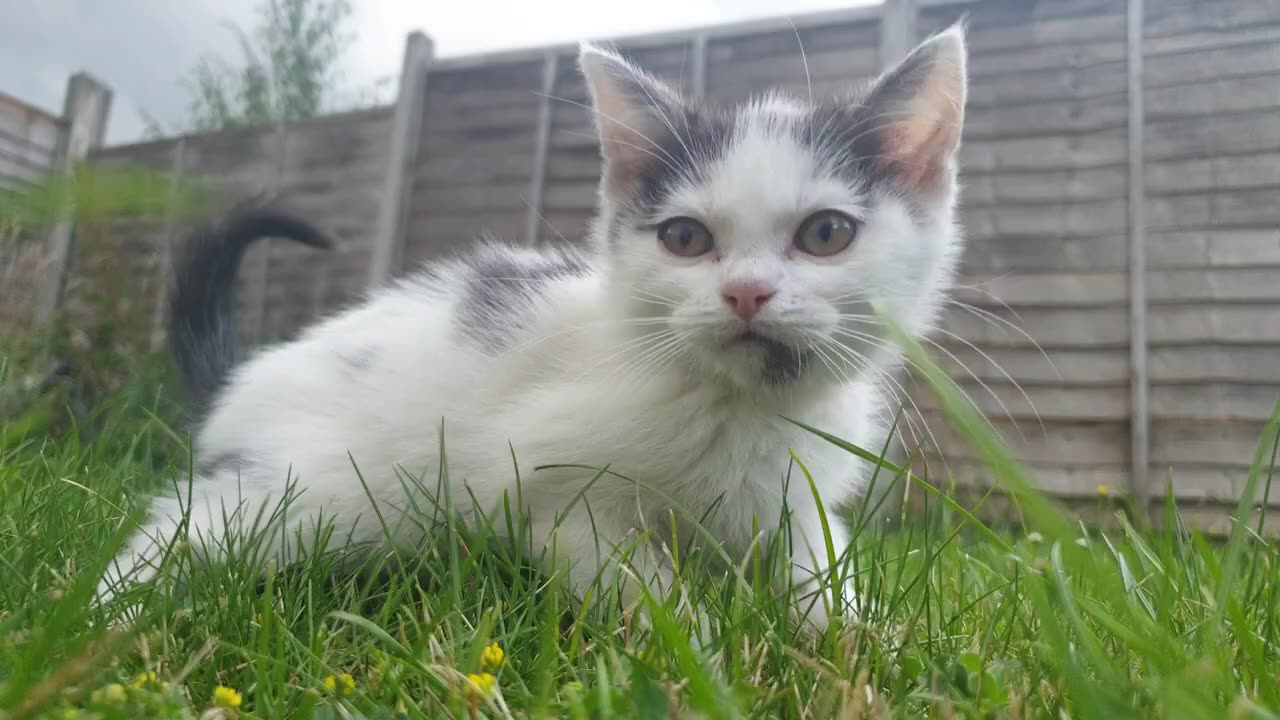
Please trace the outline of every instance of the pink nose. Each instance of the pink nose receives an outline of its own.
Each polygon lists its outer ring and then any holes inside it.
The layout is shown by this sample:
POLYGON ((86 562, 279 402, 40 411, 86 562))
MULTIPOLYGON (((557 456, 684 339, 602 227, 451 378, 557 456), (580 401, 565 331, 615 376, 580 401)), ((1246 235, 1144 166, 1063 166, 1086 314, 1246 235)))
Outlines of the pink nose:
POLYGON ((751 320, 770 299, 776 294, 776 289, 764 281, 748 281, 727 283, 722 289, 722 295, 727 305, 743 320, 751 320))

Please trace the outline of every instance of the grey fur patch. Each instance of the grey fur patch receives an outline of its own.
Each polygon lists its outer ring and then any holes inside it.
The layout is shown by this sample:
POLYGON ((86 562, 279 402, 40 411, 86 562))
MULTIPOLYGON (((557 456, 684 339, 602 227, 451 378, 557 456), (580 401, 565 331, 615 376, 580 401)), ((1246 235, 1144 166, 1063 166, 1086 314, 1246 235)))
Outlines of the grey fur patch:
POLYGON ((652 214, 680 184, 691 179, 696 181, 702 177, 705 170, 727 151, 735 130, 735 117, 733 113, 709 106, 690 102, 677 106, 667 106, 660 109, 675 128, 675 133, 670 128, 650 136, 656 146, 654 154, 640 174, 631 199, 631 209, 640 214, 652 214))
POLYGON ((510 347, 514 335, 529 322, 537 299, 552 281, 585 276, 591 271, 585 263, 567 254, 541 256, 537 259, 527 260, 495 252, 474 255, 465 259, 460 302, 456 316, 457 330, 462 337, 488 352, 496 354, 510 347))
POLYGON ((206 459, 201 459, 196 467, 197 475, 208 477, 224 473, 237 473, 252 464, 244 452, 238 451, 226 451, 212 455, 206 459))
POLYGON ((377 348, 371 347, 365 347, 352 350, 339 352, 338 358, 347 374, 351 375, 369 370, 377 359, 379 352, 377 348))
POLYGON ((786 385, 799 379, 804 368, 809 362, 808 354, 792 346, 770 339, 762 339, 761 344, 764 354, 764 363, 762 373, 764 380, 771 385, 786 385))

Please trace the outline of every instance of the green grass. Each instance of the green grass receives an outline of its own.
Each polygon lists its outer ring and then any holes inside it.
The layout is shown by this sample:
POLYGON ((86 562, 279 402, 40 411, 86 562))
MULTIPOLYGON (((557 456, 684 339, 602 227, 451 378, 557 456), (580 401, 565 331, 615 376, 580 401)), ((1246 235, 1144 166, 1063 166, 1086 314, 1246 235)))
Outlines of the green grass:
MULTIPOLYGON (((1058 717, 1280 718, 1280 551, 1256 534, 1251 500, 1269 492, 1278 434, 1275 417, 1261 441, 1238 525, 1228 539, 1210 540, 1186 529, 1173 505, 1163 508, 1153 530, 1126 518, 1123 500, 1099 499, 1099 507, 1116 515, 1107 532, 1071 523, 984 428, 919 354, 955 424, 992 468, 992 476, 1020 508, 1025 528, 984 526, 944 492, 945 478, 905 478, 892 467, 880 468, 877 483, 911 483, 925 510, 889 521, 866 506, 850 509, 859 537, 840 568, 854 577, 865 612, 817 637, 799 631, 786 613, 791 599, 767 584, 785 556, 777 542, 759 548, 728 574, 710 570, 713 549, 678 554, 680 597, 649 603, 650 625, 598 587, 584 605, 575 604, 555 578, 538 571, 534 549, 498 542, 488 529, 467 529, 438 508, 421 511, 434 542, 381 563, 338 568, 347 552, 332 546, 265 577, 246 571, 247 559, 278 537, 260 537, 235 545, 230 564, 193 569, 181 546, 169 558, 187 583, 163 583, 126 599, 143 602, 143 622, 131 632, 108 631, 89 601, 97 576, 129 528, 120 518, 142 510, 140 491, 157 489, 180 478, 188 457, 168 402, 140 388, 125 392, 56 438, 7 436, 0 459, 0 717, 195 718, 214 705, 215 692, 242 699, 238 709, 208 717, 315 718, 363 717, 772 718, 1058 717), (491 695, 475 692, 466 676, 488 672, 495 676, 491 695), (484 662, 485 649, 496 642, 504 651, 501 665, 484 662)), ((507 513, 490 521, 519 535, 523 518, 507 513)), ((875 459, 879 448, 847 450, 875 459)))

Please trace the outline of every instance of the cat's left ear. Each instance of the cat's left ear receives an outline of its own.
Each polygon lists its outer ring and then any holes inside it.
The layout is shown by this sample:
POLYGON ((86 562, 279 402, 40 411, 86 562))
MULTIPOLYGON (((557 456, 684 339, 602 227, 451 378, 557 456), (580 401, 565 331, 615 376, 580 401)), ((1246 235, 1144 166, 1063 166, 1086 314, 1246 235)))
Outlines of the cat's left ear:
POLYGON ((613 51, 589 44, 582 44, 579 61, 591 97, 607 179, 611 188, 622 190, 656 157, 662 157, 664 152, 652 139, 662 135, 680 102, 678 93, 657 79, 638 68, 613 51))
POLYGON ((875 146, 872 154, 879 168, 894 175, 899 183, 917 192, 932 193, 946 189, 954 179, 954 156, 960 144, 967 87, 967 53, 963 25, 958 23, 922 43, 906 58, 876 81, 860 110, 875 146))

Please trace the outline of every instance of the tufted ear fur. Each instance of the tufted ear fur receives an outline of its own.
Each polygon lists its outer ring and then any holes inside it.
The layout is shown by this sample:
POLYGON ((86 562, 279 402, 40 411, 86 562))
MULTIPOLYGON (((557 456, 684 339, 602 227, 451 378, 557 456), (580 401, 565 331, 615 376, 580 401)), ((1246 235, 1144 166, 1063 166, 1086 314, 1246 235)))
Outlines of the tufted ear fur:
POLYGON ((923 42, 906 58, 879 78, 866 97, 863 106, 864 124, 874 129, 875 161, 881 170, 894 175, 901 184, 915 192, 928 193, 942 191, 953 177, 953 159, 960 143, 967 86, 966 51, 963 25, 957 24, 923 42))
POLYGON ((588 44, 582 44, 579 61, 590 94, 603 157, 606 182, 615 190, 624 192, 635 182, 641 171, 655 156, 661 157, 662 150, 654 141, 671 123, 678 113, 681 102, 679 93, 661 81, 636 67, 615 52, 588 44))

